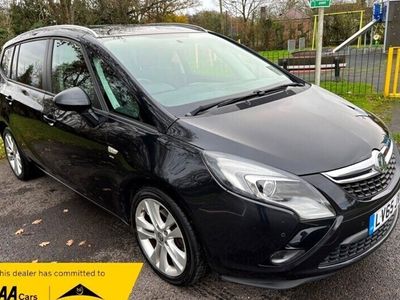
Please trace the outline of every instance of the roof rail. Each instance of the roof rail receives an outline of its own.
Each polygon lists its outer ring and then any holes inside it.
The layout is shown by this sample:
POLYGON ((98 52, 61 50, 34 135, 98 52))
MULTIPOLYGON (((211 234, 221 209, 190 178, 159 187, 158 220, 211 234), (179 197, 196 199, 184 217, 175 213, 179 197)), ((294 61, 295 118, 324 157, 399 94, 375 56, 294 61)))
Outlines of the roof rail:
POLYGON ((202 27, 195 25, 184 23, 149 23, 147 24, 139 24, 139 26, 173 26, 182 27, 199 31, 207 32, 207 30, 202 27))
POLYGON ((67 24, 63 24, 65 25, 55 25, 38 28, 27 32, 27 33, 31 33, 37 31, 39 31, 45 29, 74 29, 78 30, 83 31, 92 35, 95 37, 98 37, 97 33, 91 29, 89 28, 77 25, 67 24))

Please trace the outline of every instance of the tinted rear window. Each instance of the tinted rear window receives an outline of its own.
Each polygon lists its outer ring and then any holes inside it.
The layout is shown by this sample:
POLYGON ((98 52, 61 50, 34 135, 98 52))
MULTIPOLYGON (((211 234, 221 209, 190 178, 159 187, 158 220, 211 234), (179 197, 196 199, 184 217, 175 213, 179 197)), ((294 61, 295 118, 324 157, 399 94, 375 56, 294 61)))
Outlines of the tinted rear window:
POLYGON ((8 48, 4 51, 4 55, 3 55, 1 63, 1 67, 3 71, 6 76, 9 76, 10 67, 14 48, 12 47, 13 48, 8 48))
POLYGON ((41 40, 32 42, 21 44, 18 62, 17 81, 34 87, 42 89, 43 87, 43 75, 45 54, 47 45, 47 40, 41 40))

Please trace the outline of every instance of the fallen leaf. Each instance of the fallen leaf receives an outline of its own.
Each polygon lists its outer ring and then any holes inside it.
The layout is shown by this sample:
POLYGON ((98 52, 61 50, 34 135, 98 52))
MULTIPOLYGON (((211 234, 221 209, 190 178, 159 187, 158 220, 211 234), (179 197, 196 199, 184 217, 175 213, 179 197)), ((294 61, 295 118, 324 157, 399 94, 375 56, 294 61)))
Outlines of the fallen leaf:
POLYGON ((37 260, 33 260, 32 263, 38 263, 38 260, 36 259, 37 260))
POLYGON ((82 246, 86 244, 86 240, 82 241, 78 244, 78 246, 82 246))
POLYGON ((70 211, 68 209, 64 209, 63 212, 64 213, 68 213, 70 211))
POLYGON ((38 245, 41 247, 45 247, 49 245, 51 243, 49 242, 43 242, 38 245))
POLYGON ((68 247, 72 246, 74 242, 74 240, 70 239, 72 240, 68 240, 66 244, 68 247))
POLYGON ((21 228, 22 229, 20 229, 14 233, 16 234, 14 235, 21 235, 24 231, 25 230, 21 228))
POLYGON ((42 219, 39 219, 34 221, 33 220, 32 225, 37 225, 41 223, 42 221, 42 219))

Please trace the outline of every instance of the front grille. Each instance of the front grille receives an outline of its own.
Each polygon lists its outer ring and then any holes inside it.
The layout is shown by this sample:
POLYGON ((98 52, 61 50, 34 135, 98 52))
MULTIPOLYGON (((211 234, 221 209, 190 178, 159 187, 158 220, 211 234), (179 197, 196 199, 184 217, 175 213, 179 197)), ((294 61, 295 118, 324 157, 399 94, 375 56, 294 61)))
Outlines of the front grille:
POLYGON ((323 261, 320 265, 320 267, 327 267, 336 265, 348 261, 361 255, 369 250, 379 243, 383 239, 390 233, 392 226, 395 221, 397 214, 395 214, 380 228, 372 235, 365 238, 357 242, 351 244, 341 245, 332 251, 323 261))
POLYGON ((394 175, 396 167, 396 159, 393 154, 388 166, 388 170, 384 173, 377 175, 374 177, 366 179, 361 181, 344 184, 341 184, 342 188, 350 195, 355 197, 360 200, 370 199, 381 192, 387 188, 391 181, 394 175))

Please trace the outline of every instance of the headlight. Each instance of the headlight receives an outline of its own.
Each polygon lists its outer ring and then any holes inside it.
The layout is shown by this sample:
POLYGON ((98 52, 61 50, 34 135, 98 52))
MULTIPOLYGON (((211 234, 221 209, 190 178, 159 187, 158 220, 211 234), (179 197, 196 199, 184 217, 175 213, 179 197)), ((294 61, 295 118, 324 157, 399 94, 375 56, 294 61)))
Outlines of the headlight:
POLYGON ((205 161, 208 166, 220 183, 230 190, 251 198, 263 201, 267 203, 278 205, 289 208, 297 213, 302 220, 309 220, 335 217, 335 213, 329 202, 312 186, 300 178, 289 173, 256 162, 231 155, 222 153, 205 151, 204 154, 205 161))

